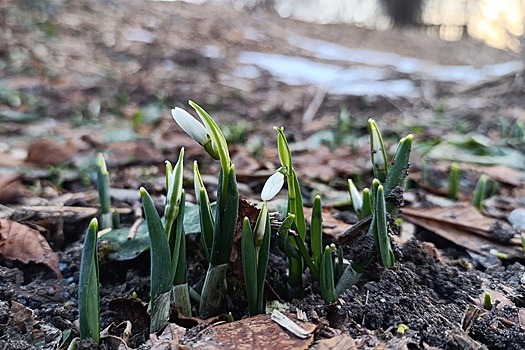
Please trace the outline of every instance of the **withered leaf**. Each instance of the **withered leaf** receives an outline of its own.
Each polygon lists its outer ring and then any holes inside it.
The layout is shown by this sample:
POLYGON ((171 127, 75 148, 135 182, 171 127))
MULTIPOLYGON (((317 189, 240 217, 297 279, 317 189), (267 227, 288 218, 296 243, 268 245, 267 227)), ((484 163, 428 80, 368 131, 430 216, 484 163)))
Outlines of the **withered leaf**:
POLYGON ((61 274, 58 268, 59 260, 57 255, 50 247, 48 243, 42 235, 37 231, 29 227, 10 220, 0 219, 0 253, 5 259, 17 261, 26 264, 31 262, 44 264, 52 270, 59 279, 61 274))
POLYGON ((519 243, 516 238, 512 238, 506 243, 498 240, 493 231, 498 227, 499 221, 484 216, 475 208, 464 204, 451 207, 415 208, 404 208, 401 215, 408 221, 414 224, 422 227, 464 248, 479 254, 489 254, 489 249, 495 249, 514 258, 521 258, 523 254, 518 247, 519 243))
MULTIPOLYGON (((193 344, 189 344, 192 349, 278 349, 282 350, 293 349, 307 349, 312 345, 313 339, 313 335, 305 339, 301 339, 291 334, 270 319, 270 315, 256 315, 258 316, 243 319, 234 322, 217 325, 204 330, 193 344)), ((310 323, 298 322, 303 328, 315 330, 316 326, 310 323)))
POLYGON ((46 166, 55 165, 69 161, 76 151, 71 145, 61 144, 51 139, 45 138, 36 141, 30 145, 26 159, 26 162, 41 166, 46 166))

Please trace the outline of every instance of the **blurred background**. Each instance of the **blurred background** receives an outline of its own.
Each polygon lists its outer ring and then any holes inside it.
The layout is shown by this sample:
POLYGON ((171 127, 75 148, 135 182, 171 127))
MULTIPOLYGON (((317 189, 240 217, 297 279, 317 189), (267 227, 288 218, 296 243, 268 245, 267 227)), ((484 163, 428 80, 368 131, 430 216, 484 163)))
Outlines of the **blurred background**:
POLYGON ((522 120, 525 109, 522 48, 525 1, 519 0, 211 0, 166 1, 116 0, 1 0, 0 6, 0 128, 3 155, 22 162, 27 154, 28 137, 52 136, 64 143, 76 143, 76 150, 95 146, 103 148, 116 141, 146 138, 152 145, 152 153, 175 152, 182 144, 170 137, 175 129, 168 112, 175 106, 185 107, 190 99, 199 102, 232 130, 232 139, 251 144, 274 144, 270 139, 258 139, 258 130, 274 135, 268 124, 286 125, 299 141, 318 131, 339 124, 342 111, 347 111, 356 130, 364 130, 367 118, 372 117, 388 121, 393 134, 404 135, 407 129, 422 133, 446 135, 450 131, 489 133, 501 127, 500 119, 522 120), (86 145, 84 135, 102 124, 105 129, 86 145), (60 130, 80 128, 77 136, 65 135, 60 130))

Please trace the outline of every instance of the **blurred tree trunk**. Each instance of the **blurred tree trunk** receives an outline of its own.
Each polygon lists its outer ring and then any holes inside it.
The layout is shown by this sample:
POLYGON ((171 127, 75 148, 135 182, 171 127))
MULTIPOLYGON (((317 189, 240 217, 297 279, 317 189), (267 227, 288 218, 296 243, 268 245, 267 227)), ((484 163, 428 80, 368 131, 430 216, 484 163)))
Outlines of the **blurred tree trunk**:
POLYGON ((392 19, 395 26, 416 26, 421 24, 422 11, 424 4, 424 0, 381 0, 380 2, 383 9, 392 19))

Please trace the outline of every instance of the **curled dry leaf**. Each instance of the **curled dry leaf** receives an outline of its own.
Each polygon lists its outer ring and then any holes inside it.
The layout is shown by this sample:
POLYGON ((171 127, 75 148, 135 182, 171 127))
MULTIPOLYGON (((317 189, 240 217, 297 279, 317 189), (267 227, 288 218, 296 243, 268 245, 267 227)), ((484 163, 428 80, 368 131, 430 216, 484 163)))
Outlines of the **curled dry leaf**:
POLYGON ((17 261, 26 264, 31 263, 29 262, 44 264, 54 272, 56 276, 60 278, 61 274, 58 268, 59 260, 57 255, 50 247, 48 243, 42 235, 37 231, 26 226, 10 220, 0 219, 0 253, 5 259, 17 261))
POLYGON ((55 165, 69 161, 76 151, 71 145, 61 144, 51 139, 39 139, 31 144, 28 150, 28 154, 26 158, 26 162, 41 166, 46 166, 55 165))

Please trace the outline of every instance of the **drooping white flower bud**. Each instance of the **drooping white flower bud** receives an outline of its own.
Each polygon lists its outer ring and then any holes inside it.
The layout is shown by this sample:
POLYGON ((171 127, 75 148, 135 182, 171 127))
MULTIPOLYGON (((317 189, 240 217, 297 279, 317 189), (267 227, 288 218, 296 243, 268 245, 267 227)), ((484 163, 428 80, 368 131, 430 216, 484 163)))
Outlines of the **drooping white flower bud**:
POLYGON ((191 137, 200 144, 204 146, 210 139, 207 131, 205 127, 186 111, 180 108, 172 109, 172 115, 177 124, 191 137))
POLYGON ((267 180, 262 190, 261 195, 261 199, 264 201, 268 201, 272 199, 280 191, 284 184, 284 176, 281 172, 277 172, 270 176, 267 180))

